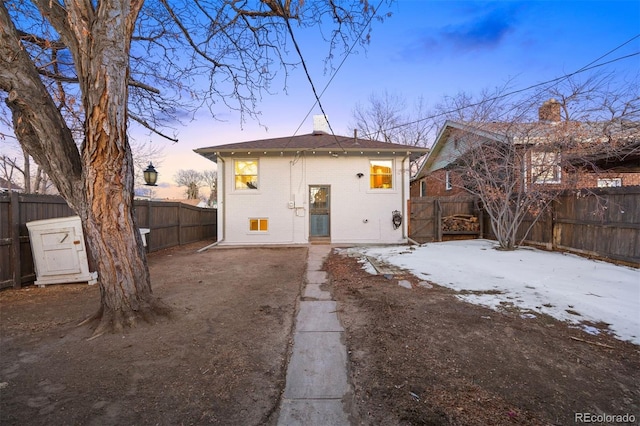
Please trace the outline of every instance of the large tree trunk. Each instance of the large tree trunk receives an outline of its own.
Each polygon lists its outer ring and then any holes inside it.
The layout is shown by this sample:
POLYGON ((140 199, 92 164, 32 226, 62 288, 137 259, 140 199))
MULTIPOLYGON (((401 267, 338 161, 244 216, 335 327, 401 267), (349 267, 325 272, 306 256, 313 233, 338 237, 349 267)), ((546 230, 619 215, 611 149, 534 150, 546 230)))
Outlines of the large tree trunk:
POLYGON ((80 154, 66 123, 40 80, 33 64, 21 48, 18 37, 4 5, 0 5, 0 59, 0 88, 10 93, 7 104, 12 109, 15 132, 22 145, 46 171, 70 205, 81 218, 89 249, 97 269, 101 295, 101 308, 95 317, 101 320, 93 335, 98 335, 110 330, 117 331, 134 324, 138 318, 148 319, 156 313, 167 314, 168 310, 152 294, 146 257, 133 213, 134 170, 132 157, 126 134, 130 39, 141 1, 117 0, 99 3, 98 9, 93 9, 92 2, 69 2, 64 10, 55 2, 35 1, 65 41, 73 55, 80 82, 85 118, 84 139, 80 154))

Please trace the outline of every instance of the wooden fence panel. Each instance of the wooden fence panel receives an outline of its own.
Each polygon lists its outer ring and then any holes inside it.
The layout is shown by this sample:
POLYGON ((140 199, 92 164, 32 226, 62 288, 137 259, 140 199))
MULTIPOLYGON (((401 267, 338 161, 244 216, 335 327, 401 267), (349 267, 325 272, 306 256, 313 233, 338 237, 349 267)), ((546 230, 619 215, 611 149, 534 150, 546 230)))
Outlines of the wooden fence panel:
MULTIPOLYGON (((640 187, 604 188, 587 192, 569 192, 561 194, 532 227, 532 218, 525 219, 519 228, 518 235, 521 239, 529 229, 525 243, 543 246, 548 249, 558 249, 631 264, 640 267, 640 187)), ((452 214, 471 214, 464 211, 465 205, 455 200, 440 200, 437 208, 436 196, 411 199, 411 238, 419 242, 439 241, 435 223, 442 217, 452 214), (423 225, 428 231, 417 236, 423 225)), ((480 217, 482 225, 481 233, 484 237, 494 239, 488 215, 484 213, 484 221, 480 217)), ((468 203, 465 208, 471 208, 468 203)))
POLYGON ((14 192, 0 193, 0 235, 0 258, 0 288, 11 287, 19 287, 24 283, 34 281, 36 277, 26 223, 31 221, 70 216, 75 214, 62 198, 54 196, 31 194, 21 194, 14 192))
MULTIPOLYGON (((12 254, 12 248, 13 244, 12 235, 11 206, 12 206, 9 194, 0 194, 0 289, 6 287, 13 286, 14 280, 12 265, 14 261, 12 254)), ((18 262, 18 267, 20 266, 18 262)))
POLYGON ((636 264, 640 264, 640 187, 623 187, 621 188, 607 188, 585 194, 575 193, 563 194, 553 205, 555 216, 553 239, 553 247, 577 252, 636 264))
MULTIPOLYGON (((20 287, 23 283, 33 282, 36 278, 28 230, 25 223, 38 220, 76 215, 61 197, 30 194, 2 193, 0 197, 0 289, 7 287, 20 287)), ((134 207, 137 225, 141 228, 150 228, 150 233, 146 235, 148 252, 207 239, 215 240, 217 236, 217 211, 213 209, 203 209, 176 202, 172 203, 143 201, 135 200, 134 207)))

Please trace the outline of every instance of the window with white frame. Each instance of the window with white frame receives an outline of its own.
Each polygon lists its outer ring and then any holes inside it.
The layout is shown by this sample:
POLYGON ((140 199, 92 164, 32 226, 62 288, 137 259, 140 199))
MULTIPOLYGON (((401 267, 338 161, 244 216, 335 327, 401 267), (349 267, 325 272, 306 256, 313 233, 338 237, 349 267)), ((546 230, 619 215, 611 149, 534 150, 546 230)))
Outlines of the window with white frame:
POLYGON ((234 160, 234 169, 235 189, 237 190, 258 189, 258 159, 246 159, 244 160, 234 160))
POLYGON ((620 187, 622 186, 622 182, 621 178, 598 178, 597 181, 597 187, 620 187))
POLYGON ((426 182, 425 180, 421 180, 420 183, 420 197, 425 197, 427 194, 426 182))
POLYGON ((543 151, 531 152, 531 165, 530 169, 531 173, 531 182, 538 184, 556 184, 561 182, 560 153, 543 151))
POLYGON ((450 191, 452 188, 450 172, 450 171, 447 170, 445 173, 445 190, 450 191))
POLYGON ((249 218, 249 231, 252 232, 268 232, 268 218, 249 218))
POLYGON ((393 160, 370 160, 370 189, 393 189, 393 160))

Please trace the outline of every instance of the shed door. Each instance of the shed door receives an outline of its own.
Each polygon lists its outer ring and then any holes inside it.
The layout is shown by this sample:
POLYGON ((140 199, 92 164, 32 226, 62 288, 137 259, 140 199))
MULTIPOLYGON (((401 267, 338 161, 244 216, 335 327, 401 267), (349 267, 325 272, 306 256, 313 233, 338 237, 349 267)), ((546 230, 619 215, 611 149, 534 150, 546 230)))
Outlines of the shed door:
POLYGON ((310 200, 309 204, 310 230, 309 238, 312 239, 330 238, 330 186, 309 186, 309 192, 310 200))
POLYGON ((79 257, 79 251, 83 249, 83 242, 76 235, 75 228, 71 227, 64 227, 42 232, 39 236, 41 239, 42 260, 41 264, 44 270, 37 271, 39 276, 81 273, 81 269, 79 257))

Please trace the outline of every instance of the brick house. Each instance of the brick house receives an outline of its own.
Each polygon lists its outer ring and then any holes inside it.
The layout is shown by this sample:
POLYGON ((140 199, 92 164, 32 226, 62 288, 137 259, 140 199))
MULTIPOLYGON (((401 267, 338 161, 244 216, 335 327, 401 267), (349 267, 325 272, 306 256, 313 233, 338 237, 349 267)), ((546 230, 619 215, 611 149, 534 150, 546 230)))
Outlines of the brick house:
POLYGON ((420 170, 411 182, 411 197, 436 196, 454 196, 465 192, 455 171, 455 162, 481 144, 494 144, 498 146, 513 147, 521 152, 519 167, 522 171, 524 185, 544 185, 558 189, 577 188, 587 188, 640 185, 640 122, 602 122, 594 123, 561 121, 560 104, 552 98, 539 108, 539 121, 531 123, 466 123, 447 121, 439 132, 429 155, 420 170))

